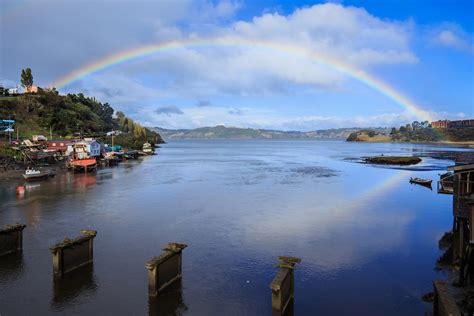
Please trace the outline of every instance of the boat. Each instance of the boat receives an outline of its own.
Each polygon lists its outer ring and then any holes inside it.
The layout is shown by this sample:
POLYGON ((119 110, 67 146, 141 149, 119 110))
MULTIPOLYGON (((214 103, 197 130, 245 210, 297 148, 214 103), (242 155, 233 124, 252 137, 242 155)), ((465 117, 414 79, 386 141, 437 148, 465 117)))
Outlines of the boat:
POLYGON ((82 171, 86 172, 91 171, 95 171, 97 167, 97 162, 95 158, 88 158, 84 159, 78 159, 70 161, 73 171, 82 171))
POLYGON ((410 179, 410 183, 411 183, 422 185, 431 188, 432 180, 428 179, 416 178, 411 177, 410 179))
POLYGON ((50 170, 37 170, 28 168, 23 175, 24 179, 28 181, 35 180, 43 179, 56 175, 50 170))
POLYGON ((152 155, 154 154, 154 150, 151 144, 147 142, 143 144, 142 151, 144 153, 147 155, 152 155))

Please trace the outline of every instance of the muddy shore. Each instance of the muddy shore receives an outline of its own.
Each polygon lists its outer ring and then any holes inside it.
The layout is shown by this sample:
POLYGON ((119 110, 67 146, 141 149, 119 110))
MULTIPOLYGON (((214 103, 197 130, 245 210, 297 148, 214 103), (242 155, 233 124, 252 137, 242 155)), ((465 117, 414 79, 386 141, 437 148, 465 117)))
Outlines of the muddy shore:
POLYGON ((68 171, 63 160, 59 162, 51 165, 35 166, 27 165, 20 163, 10 163, 7 168, 0 168, 0 181, 19 180, 23 179, 22 175, 24 174, 26 168, 31 167, 41 170, 51 170, 55 172, 55 174, 63 173, 68 171))

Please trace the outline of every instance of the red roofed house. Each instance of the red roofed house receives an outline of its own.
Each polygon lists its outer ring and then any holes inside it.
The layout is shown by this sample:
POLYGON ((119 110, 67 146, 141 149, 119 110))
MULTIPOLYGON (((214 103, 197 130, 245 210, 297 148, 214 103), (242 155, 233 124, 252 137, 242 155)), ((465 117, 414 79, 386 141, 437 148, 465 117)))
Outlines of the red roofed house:
POLYGON ((58 140, 48 140, 48 149, 53 150, 59 151, 60 153, 64 155, 67 149, 68 145, 71 145, 75 141, 71 139, 60 139, 58 140))

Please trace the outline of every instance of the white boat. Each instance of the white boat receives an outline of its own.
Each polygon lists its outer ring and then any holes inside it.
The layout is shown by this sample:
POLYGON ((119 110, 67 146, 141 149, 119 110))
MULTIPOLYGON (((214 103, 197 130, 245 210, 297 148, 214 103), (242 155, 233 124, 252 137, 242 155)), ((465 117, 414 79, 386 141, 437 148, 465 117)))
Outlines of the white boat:
POLYGON ((32 180, 46 178, 50 176, 54 176, 54 174, 53 172, 49 170, 44 170, 46 171, 32 169, 28 168, 23 175, 23 177, 27 180, 32 180))

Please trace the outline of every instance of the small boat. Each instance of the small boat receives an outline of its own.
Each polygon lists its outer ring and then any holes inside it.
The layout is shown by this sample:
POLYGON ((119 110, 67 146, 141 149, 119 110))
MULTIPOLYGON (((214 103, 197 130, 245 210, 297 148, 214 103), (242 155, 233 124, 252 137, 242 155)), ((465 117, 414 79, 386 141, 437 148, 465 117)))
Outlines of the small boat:
POLYGON ((47 170, 44 171, 40 170, 30 169, 28 168, 23 175, 24 179, 28 181, 33 180, 37 180, 47 178, 55 175, 53 171, 47 170))
POLYGON ((142 151, 144 153, 147 155, 154 155, 155 153, 153 148, 151 144, 147 142, 143 144, 142 151))
POLYGON ((411 177, 410 179, 410 183, 413 183, 425 186, 431 188, 432 180, 428 179, 416 178, 411 177))

